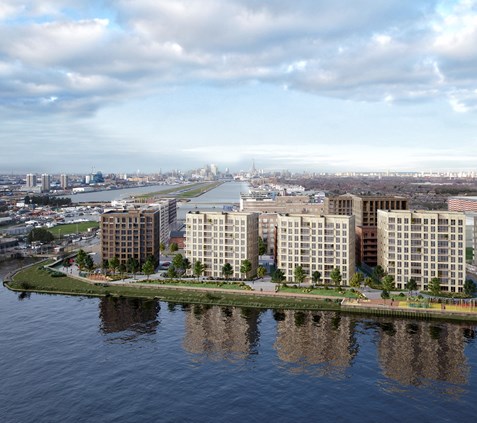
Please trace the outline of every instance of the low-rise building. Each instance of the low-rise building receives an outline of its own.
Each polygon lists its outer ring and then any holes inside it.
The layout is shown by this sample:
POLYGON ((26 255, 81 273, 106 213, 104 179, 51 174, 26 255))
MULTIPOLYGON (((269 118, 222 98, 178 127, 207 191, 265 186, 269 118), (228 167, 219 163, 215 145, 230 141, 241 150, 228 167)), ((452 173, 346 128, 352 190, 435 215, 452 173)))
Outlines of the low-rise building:
POLYGON ((417 283, 419 290, 427 290, 429 282, 434 278, 439 278, 442 291, 461 292, 466 278, 465 259, 466 248, 465 233, 466 219, 464 213, 456 212, 426 211, 396 211, 378 210, 378 262, 388 274, 393 276, 397 289, 405 289, 407 283, 412 277, 417 283))
POLYGON ((320 271, 321 279, 324 283, 332 284, 330 274, 335 268, 339 268, 342 278, 342 284, 347 284, 355 271, 355 243, 354 216, 347 216, 283 215, 279 214, 278 219, 277 240, 278 238, 277 267, 284 272, 287 281, 294 281, 294 272, 296 267, 301 266, 307 275, 306 281, 310 281, 314 271, 320 271))
POLYGON ((249 260, 252 266, 248 273, 249 277, 255 275, 258 267, 258 214, 242 212, 221 213, 217 212, 210 213, 202 212, 189 212, 186 216, 186 232, 185 255, 192 264, 197 261, 205 265, 204 275, 218 278, 223 277, 222 267, 228 262, 233 268, 233 278, 239 278, 245 276, 239 271, 244 260, 249 260))

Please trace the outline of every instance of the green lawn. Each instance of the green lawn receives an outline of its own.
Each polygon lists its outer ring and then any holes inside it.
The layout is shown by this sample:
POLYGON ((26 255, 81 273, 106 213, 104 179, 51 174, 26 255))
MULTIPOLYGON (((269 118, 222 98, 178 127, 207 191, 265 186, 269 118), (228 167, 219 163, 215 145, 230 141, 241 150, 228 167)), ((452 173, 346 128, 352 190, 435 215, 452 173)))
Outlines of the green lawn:
POLYGON ((344 298, 358 298, 358 295, 346 289, 340 292, 331 289, 315 288, 310 291, 306 288, 296 288, 288 286, 289 287, 280 287, 280 292, 291 293, 296 293, 303 294, 303 293, 315 295, 326 296, 330 296, 344 298))
POLYGON ((116 286, 112 285, 106 286, 94 285, 65 276, 61 277, 54 277, 43 267, 44 263, 34 265, 17 273, 8 287, 19 291, 44 292, 97 296, 103 296, 107 295, 116 296, 148 298, 157 298, 162 300, 180 303, 205 304, 228 306, 238 306, 264 308, 292 309, 307 310, 336 310, 340 308, 340 304, 334 301, 304 298, 297 298, 275 297, 260 295, 248 295, 237 293, 180 290, 169 288, 164 285, 152 284, 148 287, 130 286, 116 286))
POLYGON ((62 237, 66 235, 86 232, 90 228, 99 228, 99 222, 93 221, 84 222, 58 225, 47 230, 52 233, 56 238, 62 237))
POLYGON ((175 286, 180 286, 198 288, 232 289, 239 290, 244 289, 249 290, 239 283, 227 282, 204 282, 184 281, 168 280, 164 281, 156 280, 145 281, 139 281, 142 283, 146 282, 147 283, 162 285, 175 286))

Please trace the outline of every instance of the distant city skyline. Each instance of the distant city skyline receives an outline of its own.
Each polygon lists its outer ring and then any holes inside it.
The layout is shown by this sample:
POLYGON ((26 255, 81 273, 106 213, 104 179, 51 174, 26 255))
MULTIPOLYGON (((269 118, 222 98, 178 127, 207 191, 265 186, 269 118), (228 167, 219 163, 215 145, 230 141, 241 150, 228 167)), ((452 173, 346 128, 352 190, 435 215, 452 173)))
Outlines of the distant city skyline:
POLYGON ((0 6, 0 173, 89 173, 92 167, 105 173, 153 172, 202 167, 204 163, 216 163, 220 170, 250 170, 254 159, 257 169, 324 172, 358 171, 472 171, 477 168, 477 0, 424 0, 417 2, 355 0, 352 11, 345 0, 312 0, 260 2, 249 0, 188 0, 82 1, 4 0, 0 6))

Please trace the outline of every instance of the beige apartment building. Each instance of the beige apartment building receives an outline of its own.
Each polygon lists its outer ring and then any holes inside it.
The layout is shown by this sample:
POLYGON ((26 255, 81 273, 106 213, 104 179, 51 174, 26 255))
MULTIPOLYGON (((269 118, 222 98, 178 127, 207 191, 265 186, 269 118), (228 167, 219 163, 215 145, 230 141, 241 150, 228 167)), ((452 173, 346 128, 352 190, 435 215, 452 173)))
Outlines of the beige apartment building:
POLYGON ((101 251, 103 260, 108 260, 116 256, 121 264, 127 264, 128 259, 132 257, 143 264, 151 255, 158 261, 160 250, 160 212, 157 208, 150 207, 146 208, 139 208, 107 211, 101 215, 101 251))
POLYGON ((365 263, 370 266, 376 266, 378 257, 377 238, 377 210, 407 210, 408 206, 408 200, 404 197, 398 196, 364 195, 362 196, 347 194, 345 195, 330 197, 325 199, 325 214, 351 215, 355 216, 356 246, 356 256, 358 263, 365 263))
POLYGON ((355 270, 355 245, 354 216, 324 216, 302 215, 283 215, 279 214, 277 220, 278 227, 277 232, 278 243, 277 260, 277 267, 284 272, 287 281, 294 282, 294 271, 297 266, 302 266, 308 276, 306 280, 310 282, 313 271, 321 272, 322 281, 331 284, 330 273, 334 268, 339 268, 342 276, 342 284, 347 285, 355 270))
POLYGON ((310 202, 310 197, 306 195, 299 195, 277 196, 273 198, 266 196, 249 196, 243 195, 240 201, 240 211, 249 212, 255 212, 260 213, 259 220, 259 235, 265 243, 267 248, 267 254, 276 256, 276 238, 277 216, 279 213, 308 214, 322 214, 323 210, 323 204, 310 202))
POLYGON ((456 212, 424 211, 394 211, 378 210, 378 264, 382 266, 384 270, 394 277, 397 289, 405 289, 406 282, 411 278, 415 279, 420 290, 427 290, 429 281, 434 278, 439 278, 442 291, 461 292, 466 278, 465 259, 466 244, 465 237, 466 219, 464 213, 456 212))
POLYGON ((186 231, 185 254, 191 263, 198 261, 206 265, 204 275, 219 278, 223 277, 222 268, 227 262, 231 265, 234 272, 232 278, 239 278, 245 276, 239 272, 243 260, 249 260, 253 266, 248 276, 256 275, 258 264, 258 213, 234 212, 226 213, 215 212, 211 213, 201 212, 189 212, 186 216, 186 231))

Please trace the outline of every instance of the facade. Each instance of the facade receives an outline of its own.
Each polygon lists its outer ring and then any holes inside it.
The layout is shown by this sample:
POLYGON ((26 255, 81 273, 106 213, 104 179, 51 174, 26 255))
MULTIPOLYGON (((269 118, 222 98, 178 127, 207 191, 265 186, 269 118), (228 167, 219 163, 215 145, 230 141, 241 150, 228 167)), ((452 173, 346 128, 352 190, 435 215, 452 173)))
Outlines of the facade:
POLYGON ((278 249, 277 254, 277 267, 283 271, 287 281, 294 281, 294 271, 297 266, 301 266, 307 275, 306 281, 310 281, 313 271, 320 271, 322 282, 331 284, 330 274, 333 269, 339 268, 342 276, 342 284, 347 285, 355 270, 355 243, 354 216, 325 216, 303 215, 278 215, 277 224, 278 249))
POLYGON ((474 253, 473 259, 473 263, 476 267, 477 265, 477 216, 474 216, 473 221, 473 255, 474 253))
POLYGON ((156 208, 140 208, 138 209, 116 210, 108 211, 101 215, 101 248, 103 260, 108 260, 116 256, 121 264, 127 264, 128 258, 133 257, 141 263, 144 263, 151 255, 158 261, 160 252, 160 211, 156 208))
POLYGON ((330 197, 325 199, 325 214, 351 215, 355 216, 356 236, 356 258, 358 263, 365 263, 370 266, 377 266, 377 210, 407 210, 408 206, 408 201, 405 197, 395 196, 362 196, 347 194, 345 195, 330 197))
POLYGON ((278 213, 315 214, 321 214, 323 211, 323 204, 310 202, 310 198, 306 195, 288 196, 277 196, 273 198, 266 195, 259 196, 255 195, 253 196, 242 196, 240 202, 240 210, 247 212, 255 212, 260 213, 259 222, 259 235, 265 243, 267 248, 267 254, 276 256, 276 225, 278 213))
POLYGON ((34 174, 27 174, 26 177, 26 187, 28 188, 32 188, 36 187, 37 183, 37 176, 34 174))
POLYGON ((448 200, 448 210, 451 211, 474 212, 477 212, 477 196, 471 196, 467 197, 463 196, 458 196, 456 197, 450 197, 448 200))
POLYGON ((48 174, 42 174, 41 177, 41 190, 42 192, 46 192, 50 191, 51 185, 50 179, 50 175, 48 174))
POLYGON ((64 174, 61 174, 60 177, 60 184, 63 190, 68 188, 68 183, 69 183, 68 179, 68 175, 64 174))
POLYGON ((397 289, 405 289, 406 284, 410 278, 416 280, 419 290, 427 290, 429 281, 434 278, 439 278, 442 291, 461 292, 466 278, 465 259, 466 246, 465 235, 466 220, 464 213, 454 212, 426 211, 392 211, 378 210, 378 262, 388 274, 393 276, 397 289))
POLYGON ((248 275, 255 275, 258 267, 258 214, 241 212, 221 213, 189 212, 186 217, 186 245, 185 254, 191 263, 199 261, 206 266, 204 275, 219 278, 223 277, 222 268, 228 262, 233 268, 233 278, 239 278, 243 276, 240 272, 241 263, 246 259, 251 262, 252 268, 248 275))
POLYGON ((325 197, 324 204, 324 209, 323 213, 327 215, 347 215, 349 216, 353 214, 353 199, 351 195, 347 194, 345 195, 335 196, 329 197, 325 197))

